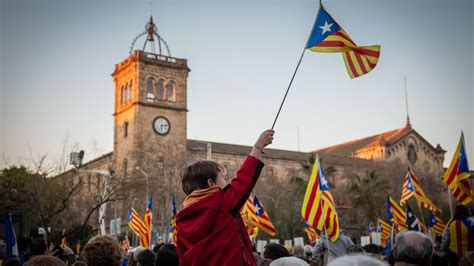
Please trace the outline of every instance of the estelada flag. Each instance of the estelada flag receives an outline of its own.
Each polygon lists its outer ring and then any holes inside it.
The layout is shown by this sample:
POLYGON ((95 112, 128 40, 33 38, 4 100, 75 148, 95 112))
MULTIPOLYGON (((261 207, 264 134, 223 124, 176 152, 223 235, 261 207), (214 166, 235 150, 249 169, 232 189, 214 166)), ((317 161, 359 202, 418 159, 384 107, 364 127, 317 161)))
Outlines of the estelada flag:
POLYGON ((430 220, 429 225, 434 233, 436 233, 443 236, 446 225, 443 221, 432 212, 430 212, 430 220))
POLYGON ((273 236, 277 233, 275 228, 271 221, 269 216, 267 212, 263 208, 255 194, 253 197, 251 196, 248 198, 246 203, 241 210, 241 214, 245 224, 246 224, 247 230, 249 235, 254 235, 254 228, 257 227, 263 231, 273 236))
POLYGON ((406 213, 396 202, 390 195, 388 195, 387 202, 388 219, 393 222, 397 225, 399 230, 404 230, 407 228, 406 223, 406 213))
POLYGON ((470 174, 467 157, 465 152, 464 137, 463 133, 462 133, 456 150, 453 156, 451 163, 444 176, 444 181, 449 187, 453 192, 453 197, 457 199, 461 204, 465 205, 472 201, 473 197, 472 196, 470 180, 469 181, 470 174))
POLYGON ((332 242, 335 242, 339 237, 339 226, 338 217, 333 199, 330 193, 329 185, 319 161, 319 157, 317 155, 311 175, 309 179, 301 212, 304 219, 311 226, 320 231, 325 232, 332 242))
POLYGON ((345 65, 349 75, 351 78, 355 78, 370 72, 377 65, 380 54, 380 45, 364 46, 357 46, 356 44, 335 20, 325 9, 323 5, 321 4, 314 26, 306 47, 308 49, 315 52, 320 52, 329 53, 342 52, 345 65))
POLYGON ((378 219, 377 232, 381 234, 381 239, 388 240, 390 236, 391 230, 391 225, 388 223, 380 219, 378 219))
POLYGON ((440 209, 428 198, 426 196, 420 185, 416 176, 415 175, 413 170, 409 166, 407 173, 404 179, 404 182, 402 186, 402 195, 400 201, 400 205, 404 205, 407 200, 412 196, 415 195, 417 201, 420 206, 430 210, 431 211, 440 211, 440 209))

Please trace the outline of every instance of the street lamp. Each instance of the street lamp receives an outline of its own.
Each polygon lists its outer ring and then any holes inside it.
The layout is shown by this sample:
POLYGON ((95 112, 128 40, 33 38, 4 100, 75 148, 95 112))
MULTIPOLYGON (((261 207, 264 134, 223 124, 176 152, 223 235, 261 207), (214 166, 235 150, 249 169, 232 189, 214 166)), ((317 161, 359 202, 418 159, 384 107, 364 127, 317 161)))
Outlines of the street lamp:
MULTIPOLYGON (((80 173, 91 173, 100 174, 106 176, 107 178, 105 185, 100 195, 102 200, 108 198, 110 195, 111 179, 115 176, 115 172, 111 169, 78 169, 82 164, 82 160, 84 155, 84 151, 82 150, 79 152, 72 152, 70 155, 70 163, 75 167, 74 170, 80 173)), ((100 235, 106 235, 105 224, 105 214, 106 210, 107 202, 105 202, 100 205, 99 210, 99 215, 100 235)))
POLYGON ((149 181, 149 177, 147 173, 139 167, 137 165, 136 170, 137 170, 141 172, 146 178, 146 197, 145 202, 147 202, 148 198, 148 191, 149 181))

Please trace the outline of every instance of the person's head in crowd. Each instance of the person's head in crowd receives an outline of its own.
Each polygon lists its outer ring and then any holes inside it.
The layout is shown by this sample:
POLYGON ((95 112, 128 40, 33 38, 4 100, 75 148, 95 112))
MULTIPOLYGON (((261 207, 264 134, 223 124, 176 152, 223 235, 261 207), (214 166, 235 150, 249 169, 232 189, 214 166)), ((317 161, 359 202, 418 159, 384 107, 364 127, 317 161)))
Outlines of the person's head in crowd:
POLYGON ((7 266, 20 266, 21 264, 19 258, 16 256, 10 256, 5 258, 2 265, 7 266))
POLYGON ((295 257, 283 257, 272 261, 269 265, 272 266, 308 266, 308 263, 305 261, 299 258, 295 257))
POLYGON ((27 266, 65 266, 66 264, 65 262, 54 256, 50 255, 38 255, 36 256, 35 256, 31 259, 27 261, 24 265, 27 266))
POLYGON ((169 244, 163 244, 158 250, 156 255, 155 262, 155 266, 165 266, 163 265, 170 266, 179 266, 179 262, 177 249, 175 245, 169 244))
POLYGON ((300 245, 295 245, 292 249, 292 255, 293 255, 298 258, 303 259, 305 258, 304 247, 300 245))
POLYGON ((118 242, 112 236, 108 235, 100 235, 94 237, 90 239, 84 248, 83 255, 88 265, 100 266, 104 265, 113 266, 121 266, 121 248, 118 242))
POLYGON ((268 243, 264 248, 264 249, 262 253, 262 257, 266 259, 275 260, 279 258, 286 257, 290 256, 290 255, 287 249, 283 246, 279 244, 275 243, 268 243))
POLYGON ((347 254, 353 254, 360 253, 364 253, 364 249, 361 247, 357 245, 351 245, 353 246, 349 246, 346 251, 347 254))
POLYGON ((152 250, 155 255, 156 255, 160 247, 164 245, 164 243, 159 243, 157 244, 153 247, 153 250, 152 250))
POLYGON ((462 216, 470 217, 471 215, 470 210, 467 206, 463 205, 457 205, 455 208, 453 216, 453 220, 460 220, 462 216))
POLYGON ((414 231, 407 231, 405 232, 401 232, 398 234, 396 244, 394 248, 393 253, 394 262, 398 264, 407 263, 414 265, 430 265, 432 257, 434 250, 433 243, 430 237, 420 232, 414 231))
POLYGON ((73 251, 69 246, 65 246, 63 249, 65 257, 66 255, 66 260, 68 264, 73 264, 76 260, 77 259, 76 256, 73 251))
POLYGON ((313 252, 313 247, 310 245, 305 245, 304 248, 304 252, 306 255, 307 256, 311 257, 311 256, 313 252))
POLYGON ((64 250, 63 249, 60 245, 55 245, 51 253, 54 257, 58 258, 62 261, 67 261, 67 257, 64 250))
POLYGON ((378 254, 380 251, 380 249, 378 245, 371 243, 372 244, 368 244, 362 247, 363 249, 363 251, 367 252, 365 253, 378 254))
POLYGON ((182 169, 180 174, 182 183, 182 189, 186 195, 190 195, 193 191, 197 190, 210 188, 214 185, 222 188, 226 185, 226 181, 223 177, 224 169, 217 162, 211 161, 198 161, 182 169))
POLYGON ((87 266, 87 263, 85 261, 81 260, 78 260, 71 265, 76 266, 87 266))
POLYGON ((155 254, 149 249, 144 249, 146 250, 142 250, 137 256, 137 261, 139 266, 153 266, 154 264, 155 258, 155 254))
POLYGON ((441 250, 435 250, 432 257, 431 264, 431 265, 438 266, 446 266, 450 265, 448 259, 446 252, 445 252, 441 250))
POLYGON ((141 246, 136 247, 133 251, 133 257, 134 261, 138 262, 138 254, 144 250, 145 250, 145 248, 141 246))
POLYGON ((33 240, 30 246, 30 257, 39 255, 43 255, 46 254, 47 248, 45 240, 41 238, 37 238, 33 240))
POLYGON ((328 263, 328 266, 386 266, 387 264, 383 262, 372 257, 365 255, 359 254, 357 255, 348 255, 340 257, 339 257, 328 263))

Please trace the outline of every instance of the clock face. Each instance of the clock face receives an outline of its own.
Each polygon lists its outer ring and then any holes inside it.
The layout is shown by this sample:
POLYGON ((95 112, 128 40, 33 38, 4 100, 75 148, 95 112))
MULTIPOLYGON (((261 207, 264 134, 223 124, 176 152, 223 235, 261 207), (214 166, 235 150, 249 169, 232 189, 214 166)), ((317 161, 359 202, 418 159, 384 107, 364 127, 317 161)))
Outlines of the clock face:
POLYGON ((165 117, 159 116, 155 118, 153 122, 153 128, 157 134, 162 135, 166 135, 170 130, 170 124, 168 120, 165 117))

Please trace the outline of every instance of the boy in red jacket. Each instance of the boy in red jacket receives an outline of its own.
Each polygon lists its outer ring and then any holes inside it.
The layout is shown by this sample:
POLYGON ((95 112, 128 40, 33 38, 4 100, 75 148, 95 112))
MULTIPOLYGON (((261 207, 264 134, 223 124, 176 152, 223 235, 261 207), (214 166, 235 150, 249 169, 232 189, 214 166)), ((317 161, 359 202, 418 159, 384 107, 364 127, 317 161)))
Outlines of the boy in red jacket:
POLYGON ((183 204, 185 208, 176 214, 177 239, 177 246, 180 265, 257 265, 252 250, 251 244, 240 215, 240 210, 249 196, 257 180, 264 165, 260 160, 263 152, 263 148, 272 143, 274 130, 266 130, 260 135, 252 149, 234 178, 227 185, 223 175, 223 168, 214 161, 198 161, 185 168, 181 173, 182 188, 187 196, 183 204))

